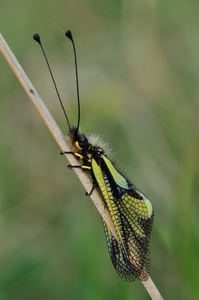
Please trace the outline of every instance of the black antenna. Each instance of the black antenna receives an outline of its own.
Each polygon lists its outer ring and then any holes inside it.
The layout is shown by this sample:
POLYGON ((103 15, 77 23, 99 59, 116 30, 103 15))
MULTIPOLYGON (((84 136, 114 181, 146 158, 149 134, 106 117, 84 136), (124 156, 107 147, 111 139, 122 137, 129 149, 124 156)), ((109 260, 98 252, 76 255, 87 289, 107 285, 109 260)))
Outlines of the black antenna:
POLYGON ((56 84, 54 77, 52 73, 51 67, 50 66, 45 52, 42 44, 41 41, 39 34, 35 34, 34 33, 33 38, 40 46, 42 50, 45 60, 51 76, 55 90, 57 95, 63 111, 69 128, 69 131, 71 131, 71 128, 69 120, 67 115, 62 101, 56 84))
POLYGON ((78 108, 78 112, 77 127, 77 131, 79 130, 80 120, 80 101, 79 86, 78 73, 77 62, 77 58, 75 45, 72 34, 70 30, 67 30, 65 34, 67 38, 69 38, 71 40, 73 48, 75 63, 75 73, 76 77, 77 93, 78 108))

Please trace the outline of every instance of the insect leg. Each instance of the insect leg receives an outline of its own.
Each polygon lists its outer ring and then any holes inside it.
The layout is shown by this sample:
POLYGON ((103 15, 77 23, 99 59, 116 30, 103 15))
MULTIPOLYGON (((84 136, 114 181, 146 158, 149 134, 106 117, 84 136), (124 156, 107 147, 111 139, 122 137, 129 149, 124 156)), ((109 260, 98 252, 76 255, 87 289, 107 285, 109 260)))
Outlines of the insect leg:
POLYGON ((73 154, 74 156, 74 152, 70 151, 62 151, 61 150, 60 155, 69 154, 73 154))
POLYGON ((93 185, 90 191, 91 192, 86 192, 86 196, 91 196, 91 195, 93 191, 97 185, 97 182, 93 182, 93 185))

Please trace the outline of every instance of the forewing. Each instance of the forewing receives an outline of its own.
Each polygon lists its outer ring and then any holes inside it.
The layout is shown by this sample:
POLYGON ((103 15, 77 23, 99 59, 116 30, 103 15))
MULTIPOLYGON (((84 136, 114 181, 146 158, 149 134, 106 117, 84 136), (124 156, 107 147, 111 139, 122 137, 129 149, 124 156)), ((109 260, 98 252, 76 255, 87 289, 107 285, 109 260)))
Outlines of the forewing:
POLYGON ((150 202, 146 198, 140 199, 135 198, 132 194, 135 194, 134 186, 130 188, 134 189, 132 193, 131 190, 124 192, 121 198, 117 201, 116 205, 118 209, 118 223, 122 225, 119 226, 120 232, 127 255, 128 258, 134 268, 138 278, 142 280, 147 280, 149 272, 150 264, 150 236, 152 227, 153 219, 153 210, 150 202))
POLYGON ((150 235, 152 227, 153 217, 153 209, 150 201, 143 196, 140 192, 135 189, 133 185, 118 172, 107 158, 103 157, 100 166, 94 159, 92 162, 92 169, 100 190, 111 216, 114 226, 116 230, 119 242, 114 237, 105 223, 104 224, 110 257, 116 270, 120 276, 126 280, 131 281, 138 277, 142 280, 147 280, 149 275, 150 259, 150 235))

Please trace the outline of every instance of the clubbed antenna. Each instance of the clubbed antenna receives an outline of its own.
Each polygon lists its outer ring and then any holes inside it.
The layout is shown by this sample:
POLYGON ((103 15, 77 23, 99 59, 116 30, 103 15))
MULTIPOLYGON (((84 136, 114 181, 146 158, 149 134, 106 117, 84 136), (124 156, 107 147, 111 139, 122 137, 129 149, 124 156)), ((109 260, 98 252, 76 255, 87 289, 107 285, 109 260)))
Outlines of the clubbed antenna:
POLYGON ((60 103, 66 119, 69 129, 70 132, 71 128, 69 120, 61 98, 55 81, 50 65, 45 52, 43 46, 41 42, 40 35, 36 33, 36 34, 33 35, 33 39, 40 45, 42 51, 48 68, 53 82, 54 87, 60 103))
POLYGON ((73 48, 75 63, 75 73, 76 77, 77 93, 78 109, 77 128, 77 132, 78 131, 80 123, 80 101, 79 86, 78 71, 77 64, 77 60, 76 49, 72 34, 70 30, 67 30, 65 34, 67 38, 69 38, 71 40, 73 48))

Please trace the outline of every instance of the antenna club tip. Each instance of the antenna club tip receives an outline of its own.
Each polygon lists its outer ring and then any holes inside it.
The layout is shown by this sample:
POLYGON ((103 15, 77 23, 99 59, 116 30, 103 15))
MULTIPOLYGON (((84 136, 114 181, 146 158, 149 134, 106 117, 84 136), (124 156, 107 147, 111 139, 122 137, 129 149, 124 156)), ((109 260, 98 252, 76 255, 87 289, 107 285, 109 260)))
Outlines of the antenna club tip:
POLYGON ((67 37, 71 40, 73 40, 72 33, 70 30, 67 30, 65 34, 66 36, 67 37))
POLYGON ((41 44, 40 35, 37 33, 36 32, 33 36, 33 39, 40 44, 41 44))

